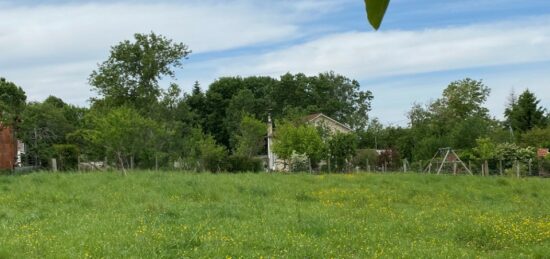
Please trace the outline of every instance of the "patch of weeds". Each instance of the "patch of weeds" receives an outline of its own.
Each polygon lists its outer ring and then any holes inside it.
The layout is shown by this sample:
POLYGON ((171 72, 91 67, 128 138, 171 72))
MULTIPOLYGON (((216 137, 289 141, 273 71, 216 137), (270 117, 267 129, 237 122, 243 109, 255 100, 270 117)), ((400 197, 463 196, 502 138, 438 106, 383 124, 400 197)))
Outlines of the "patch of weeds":
POLYGON ((47 181, 43 178, 45 177, 32 177, 31 180, 31 182, 39 184, 45 183, 47 181))
POLYGON ((502 244, 498 242, 495 231, 490 227, 485 225, 471 224, 461 224, 455 228, 454 232, 456 241, 469 247, 472 247, 479 250, 499 250, 504 248, 502 244))
POLYGON ((0 221, 6 220, 9 219, 10 215, 9 217, 8 212, 4 211, 0 211, 0 221))
POLYGON ((496 183, 501 186, 509 186, 510 184, 511 183, 507 180, 502 178, 500 178, 496 180, 496 183))
POLYGON ((302 202, 314 202, 318 201, 318 198, 315 197, 310 195, 305 192, 298 192, 295 197, 297 201, 302 202))
POLYGON ((297 230, 302 233, 313 236, 318 237, 322 236, 323 235, 328 231, 328 227, 324 219, 317 217, 305 215, 302 215, 302 213, 298 212, 297 230))
POLYGON ((525 194, 525 190, 520 188, 514 188, 513 191, 515 194, 521 195, 525 194))
POLYGON ((242 194, 246 194, 250 195, 254 197, 267 197, 271 195, 272 191, 267 189, 263 187, 253 186, 248 188, 244 186, 237 186, 237 191, 242 194))
POLYGON ((155 215, 164 214, 166 210, 164 204, 160 203, 148 203, 145 208, 145 212, 149 214, 155 215))
POLYGON ((5 249, 0 247, 0 259, 8 259, 13 257, 9 255, 11 254, 6 250, 5 249))
POLYGON ((216 212, 216 216, 220 218, 222 218, 229 219, 227 218, 239 220, 243 219, 243 215, 237 208, 230 206, 225 206, 221 207, 218 207, 216 212))
POLYGON ((0 184, 11 184, 13 182, 13 178, 8 176, 4 177, 1 177, 0 175, 0 184))

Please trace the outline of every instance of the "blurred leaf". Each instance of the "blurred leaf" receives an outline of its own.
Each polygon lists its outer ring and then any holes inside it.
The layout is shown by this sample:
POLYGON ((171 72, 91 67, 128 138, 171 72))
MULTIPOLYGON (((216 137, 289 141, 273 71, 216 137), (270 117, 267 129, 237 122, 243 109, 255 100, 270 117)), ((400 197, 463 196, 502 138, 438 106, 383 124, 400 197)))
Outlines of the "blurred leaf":
POLYGON ((365 0, 366 9, 369 22, 373 27, 376 30, 378 30, 381 24, 385 14, 390 1, 391 0, 365 0))

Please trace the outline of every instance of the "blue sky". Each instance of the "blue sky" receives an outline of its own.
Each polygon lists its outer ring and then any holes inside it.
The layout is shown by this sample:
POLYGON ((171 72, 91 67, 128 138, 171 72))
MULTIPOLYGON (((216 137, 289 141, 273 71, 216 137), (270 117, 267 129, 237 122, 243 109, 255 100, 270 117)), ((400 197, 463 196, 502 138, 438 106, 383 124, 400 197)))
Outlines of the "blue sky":
POLYGON ((467 77, 482 79, 493 91, 486 105, 495 117, 501 118, 507 97, 512 90, 518 93, 528 88, 536 93, 545 107, 550 107, 550 0, 519 1, 515 0, 392 0, 385 20, 380 31, 374 32, 367 24, 362 0, 290 0, 268 1, 260 0, 114 1, 36 0, 0 1, 0 75, 22 86, 31 100, 41 101, 49 95, 54 95, 76 105, 87 105, 87 100, 94 95, 87 83, 87 77, 108 55, 110 46, 132 37, 132 33, 154 31, 180 42, 187 43, 194 53, 185 62, 184 69, 177 72, 177 82, 187 91, 197 79, 204 88, 219 76, 236 76, 265 75, 277 77, 285 72, 313 74, 331 71, 359 80, 363 89, 371 90, 375 97, 371 114, 387 124, 407 125, 406 113, 413 103, 425 103, 438 97, 449 82, 467 77))

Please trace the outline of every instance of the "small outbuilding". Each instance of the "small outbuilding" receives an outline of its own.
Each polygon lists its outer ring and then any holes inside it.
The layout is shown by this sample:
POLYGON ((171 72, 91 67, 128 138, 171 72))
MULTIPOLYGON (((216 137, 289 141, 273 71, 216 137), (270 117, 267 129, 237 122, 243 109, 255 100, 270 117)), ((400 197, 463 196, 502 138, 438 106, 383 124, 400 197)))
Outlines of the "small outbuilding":
POLYGON ((17 148, 17 142, 15 138, 13 129, 10 127, 5 127, 0 124, 0 170, 12 170, 16 166, 17 148))

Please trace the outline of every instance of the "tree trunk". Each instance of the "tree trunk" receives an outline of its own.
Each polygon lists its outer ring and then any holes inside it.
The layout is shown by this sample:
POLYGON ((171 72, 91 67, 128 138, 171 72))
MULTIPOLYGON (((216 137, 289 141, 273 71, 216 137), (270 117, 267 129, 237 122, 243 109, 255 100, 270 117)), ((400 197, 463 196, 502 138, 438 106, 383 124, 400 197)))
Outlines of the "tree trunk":
POLYGON ((121 168, 122 171, 124 176, 126 176, 126 171, 124 166, 124 162, 120 153, 121 152, 117 152, 117 157, 118 157, 121 168))
POLYGON ((485 174, 484 170, 485 172, 484 164, 482 164, 481 167, 481 176, 484 176, 485 174))

